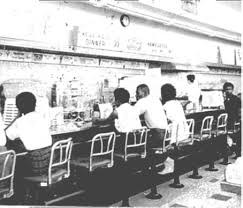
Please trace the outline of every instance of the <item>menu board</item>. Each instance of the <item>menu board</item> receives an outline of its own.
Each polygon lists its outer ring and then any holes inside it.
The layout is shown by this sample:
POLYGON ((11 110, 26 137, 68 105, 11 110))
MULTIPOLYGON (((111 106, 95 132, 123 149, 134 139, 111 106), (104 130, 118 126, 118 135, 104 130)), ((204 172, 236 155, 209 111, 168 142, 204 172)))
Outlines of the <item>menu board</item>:
POLYGON ((168 47, 167 43, 160 40, 152 41, 144 39, 139 38, 134 36, 127 37, 123 37, 123 39, 121 39, 111 34, 98 32, 99 31, 76 31, 75 34, 78 37, 72 37, 76 40, 73 47, 77 49, 77 51, 81 48, 87 48, 102 49, 114 51, 133 53, 141 54, 154 55, 164 57, 172 57, 172 52, 170 48, 168 47))

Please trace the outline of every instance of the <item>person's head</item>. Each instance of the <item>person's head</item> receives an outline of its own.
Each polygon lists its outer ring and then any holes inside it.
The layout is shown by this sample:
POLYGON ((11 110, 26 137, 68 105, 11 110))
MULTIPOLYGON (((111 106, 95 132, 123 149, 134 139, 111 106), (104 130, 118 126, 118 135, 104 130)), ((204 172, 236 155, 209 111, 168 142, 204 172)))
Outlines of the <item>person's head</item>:
POLYGON ((145 97, 149 95, 150 93, 149 87, 145 84, 140 84, 142 85, 137 86, 136 93, 136 99, 138 100, 145 97))
POLYGON ((193 74, 189 74, 188 76, 187 74, 187 79, 189 83, 193 83, 195 79, 195 75, 193 74))
POLYGON ((23 92, 19 94, 16 97, 16 105, 20 113, 23 114, 21 113, 25 114, 35 111, 36 103, 36 99, 34 95, 30 92, 23 92))
POLYGON ((224 83, 223 87, 223 91, 226 95, 227 96, 232 95, 234 87, 235 86, 231 83, 229 82, 225 82, 227 83, 224 83))
POLYGON ((176 98, 176 90, 174 86, 170 84, 164 84, 161 88, 161 92, 162 104, 164 104, 168 101, 173 100, 176 98))
POLYGON ((114 93, 115 101, 118 105, 125 104, 123 103, 128 103, 130 98, 130 94, 129 93, 126 89, 122 88, 117 88, 118 89, 115 89, 114 93))

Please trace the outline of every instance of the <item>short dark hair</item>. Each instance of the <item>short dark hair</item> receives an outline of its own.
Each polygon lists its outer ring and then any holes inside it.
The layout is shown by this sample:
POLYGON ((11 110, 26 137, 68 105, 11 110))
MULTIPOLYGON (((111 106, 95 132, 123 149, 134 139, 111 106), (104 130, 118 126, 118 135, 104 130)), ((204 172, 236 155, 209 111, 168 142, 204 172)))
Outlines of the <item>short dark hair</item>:
POLYGON ((16 105, 20 112, 25 114, 31 112, 33 112, 35 110, 36 104, 36 97, 30 92, 23 92, 21 93, 16 96, 16 105))
POLYGON ((175 87, 171 84, 167 84, 169 83, 165 84, 161 87, 161 92, 162 104, 165 104, 167 101, 174 100, 176 96, 176 91, 175 87))
POLYGON ((130 94, 126 89, 122 88, 118 88, 114 90, 114 94, 115 100, 120 102, 121 104, 129 102, 130 96, 130 94))
POLYGON ((223 86, 223 90, 225 90, 229 87, 233 87, 231 88, 234 89, 234 85, 230 82, 225 82, 223 86))
POLYGON ((193 74, 189 74, 188 76, 187 74, 187 79, 192 82, 194 82, 195 78, 195 75, 193 74))
POLYGON ((137 86, 137 91, 139 89, 143 91, 146 95, 150 94, 150 91, 148 85, 144 84, 141 84, 137 86))

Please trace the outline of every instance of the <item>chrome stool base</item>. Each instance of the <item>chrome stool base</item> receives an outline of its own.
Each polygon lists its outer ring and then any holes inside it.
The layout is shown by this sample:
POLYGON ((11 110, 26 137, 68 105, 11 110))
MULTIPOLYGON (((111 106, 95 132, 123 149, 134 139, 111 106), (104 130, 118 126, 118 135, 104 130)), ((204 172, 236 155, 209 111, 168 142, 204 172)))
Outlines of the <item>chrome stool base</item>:
POLYGON ((151 192, 144 197, 148 198, 146 199, 157 200, 162 198, 162 195, 158 193, 153 193, 151 192))
POLYGON ((173 188, 183 188, 185 186, 182 184, 178 183, 175 183, 168 185, 173 188))
POLYGON ((193 175, 188 176, 189 178, 194 179, 199 179, 204 178, 200 175, 195 175, 191 174, 193 175))

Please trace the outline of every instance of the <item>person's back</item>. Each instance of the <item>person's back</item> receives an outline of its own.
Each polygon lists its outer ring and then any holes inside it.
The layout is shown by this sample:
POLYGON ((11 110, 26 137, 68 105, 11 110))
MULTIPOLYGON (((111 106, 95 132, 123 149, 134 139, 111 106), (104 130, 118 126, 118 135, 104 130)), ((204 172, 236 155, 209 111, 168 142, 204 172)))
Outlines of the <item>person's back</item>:
POLYGON ((146 84, 142 84, 137 87, 136 93, 137 101, 135 105, 136 111, 137 111, 139 115, 143 115, 144 117, 145 122, 147 126, 150 130, 150 136, 147 141, 148 146, 149 150, 150 148, 159 147, 161 148, 163 144, 163 141, 165 133, 167 126, 167 121, 164 110, 162 106, 161 100, 151 97, 149 88, 146 84))
POLYGON ((172 132, 171 140, 172 143, 177 141, 178 142, 182 141, 188 138, 189 131, 182 105, 181 104, 179 101, 175 100, 169 100, 171 101, 167 101, 163 106, 165 110, 167 118, 170 122, 172 122, 173 127, 172 132), (177 137, 179 138, 176 138, 177 137))
POLYGON ((19 137, 23 143, 26 149, 26 150, 31 151, 49 146, 52 144, 52 139, 49 132, 48 122, 44 119, 42 115, 36 112, 31 112, 18 118, 13 124, 7 131, 7 134, 10 139, 19 137))
POLYGON ((19 111, 18 117, 7 127, 6 132, 7 137, 11 140, 20 139, 24 145, 24 146, 28 153, 24 161, 26 166, 22 171, 21 175, 38 175, 42 174, 47 173, 50 156, 51 147, 52 143, 52 139, 49 132, 49 128, 48 123, 43 116, 36 112, 35 113, 36 102, 36 98, 32 93, 28 92, 24 92, 19 94, 16 98, 16 105, 19 111))
POLYGON ((118 112, 118 117, 115 121, 115 125, 116 129, 120 132, 129 132, 133 130, 141 128, 141 123, 139 117, 139 116, 135 110, 135 108, 128 103, 125 103, 116 108, 117 114, 118 112))
POLYGON ((167 127, 167 122, 165 114, 163 109, 162 104, 159 99, 154 98, 150 95, 147 96, 138 100, 135 106, 139 114, 144 114, 144 118, 145 122, 148 127, 149 128, 153 128, 166 129, 167 127))

